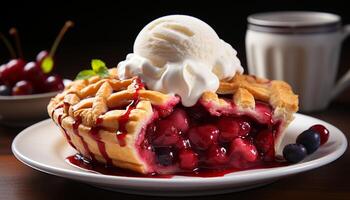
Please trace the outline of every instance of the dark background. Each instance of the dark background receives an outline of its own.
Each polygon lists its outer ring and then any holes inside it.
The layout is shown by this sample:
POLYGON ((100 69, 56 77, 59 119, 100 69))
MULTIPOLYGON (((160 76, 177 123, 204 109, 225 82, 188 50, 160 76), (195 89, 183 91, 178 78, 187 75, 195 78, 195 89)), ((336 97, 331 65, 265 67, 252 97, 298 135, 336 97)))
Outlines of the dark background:
MULTIPOLYGON (((59 1, 24 4, 20 2, 14 2, 15 5, 2 6, 0 14, 0 32, 7 34, 12 25, 17 27, 21 36, 25 57, 29 61, 35 59, 36 54, 41 50, 50 48, 53 41, 65 21, 71 18, 75 23, 75 27, 69 31, 58 49, 56 56, 57 67, 56 71, 66 77, 73 78, 81 69, 89 67, 89 63, 92 58, 99 58, 105 60, 110 67, 114 66, 121 60, 125 58, 126 54, 132 51, 133 41, 142 27, 152 20, 161 16, 172 14, 185 14, 197 17, 206 22, 214 28, 220 37, 232 45, 237 51, 243 65, 246 65, 244 43, 246 27, 246 19, 249 14, 258 12, 284 10, 308 10, 330 12, 338 14, 342 16, 344 24, 350 23, 350 10, 346 5, 345 1, 317 1, 313 0, 305 1, 290 0, 238 1, 220 1, 216 0, 202 1, 176 1, 149 1, 144 5, 140 3, 145 1, 126 1, 110 3, 100 1, 68 3, 59 1)), ((350 60, 350 45, 345 42, 340 65, 339 76, 345 72, 349 66, 345 66, 346 59, 350 60)), ((1 43, 0 48, 0 64, 9 59, 9 54, 1 43)))
MULTIPOLYGON (((245 56, 244 41, 246 26, 246 17, 250 14, 258 12, 285 10, 308 10, 330 12, 338 14, 342 16, 344 24, 350 24, 350 7, 346 5, 345 1, 332 0, 326 1, 318 0, 298 1, 294 0, 226 1, 210 0, 205 3, 197 1, 147 1, 148 6, 141 5, 136 0, 120 3, 109 4, 99 0, 82 2, 73 4, 59 1, 48 1, 36 3, 32 0, 25 4, 19 1, 11 1, 1 0, 0 5, 0 31, 7 34, 10 27, 15 26, 19 29, 27 61, 33 60, 40 50, 49 49, 60 28, 67 19, 75 20, 76 26, 66 36, 56 54, 57 72, 66 77, 73 78, 78 71, 89 66, 91 58, 100 58, 106 61, 110 66, 114 66, 132 50, 133 42, 137 34, 145 24, 158 17, 170 14, 183 14, 192 15, 205 21, 214 28, 220 37, 231 44, 238 52, 243 65, 246 65, 245 56)), ((0 127, 0 199, 129 199, 164 199, 123 194, 110 192, 73 181, 40 173, 24 165, 14 158, 11 152, 11 142, 20 129, 0 127)), ((268 186, 242 192, 206 197, 189 197, 182 200, 196 199, 200 200, 209 199, 270 199, 318 199, 349 199, 349 161, 350 155, 349 150, 336 162, 309 172, 286 178, 268 186)), ((350 87, 326 110, 311 115, 329 122, 343 131, 349 139, 350 98, 350 87)), ((342 75, 350 66, 350 38, 344 43, 338 76, 342 75)), ((0 64, 8 61, 9 56, 3 45, 0 43, 0 64)), ((166 198, 170 200, 177 198, 166 198)))

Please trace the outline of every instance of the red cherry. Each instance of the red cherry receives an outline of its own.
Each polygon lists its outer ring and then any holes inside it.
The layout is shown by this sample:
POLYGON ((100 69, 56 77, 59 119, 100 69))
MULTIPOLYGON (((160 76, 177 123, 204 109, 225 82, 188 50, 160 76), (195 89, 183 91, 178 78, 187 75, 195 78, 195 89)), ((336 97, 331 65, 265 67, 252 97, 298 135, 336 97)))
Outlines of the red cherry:
POLYGON ((188 132, 187 131, 189 127, 189 120, 187 115, 185 111, 181 109, 177 109, 166 119, 169 121, 173 124, 175 128, 176 128, 180 131, 184 132, 188 132))
POLYGON ((227 142, 231 141, 235 138, 239 137, 239 123, 231 118, 225 117, 218 121, 217 125, 220 131, 220 136, 219 138, 221 142, 227 142))
POLYGON ((239 126, 240 130, 239 128, 239 134, 240 136, 244 136, 248 135, 251 129, 251 126, 249 122, 242 119, 238 119, 239 126))
POLYGON ((225 148, 224 147, 216 146, 218 145, 214 145, 210 147, 207 153, 207 159, 206 161, 209 165, 214 166, 222 165, 227 164, 229 160, 227 156, 227 152, 225 148))
POLYGON ((10 61, 4 66, 0 68, 0 79, 6 84, 10 86, 12 86, 17 82, 23 78, 23 69, 25 64, 24 60, 20 59, 13 59, 10 61))
MULTIPOLYGON (((45 50, 44 50, 40 52, 39 53, 36 58, 36 61, 39 68, 42 69, 42 64, 44 60, 45 59, 49 57, 51 57, 52 61, 53 59, 49 53, 45 50)), ((52 66, 53 68, 55 63, 53 61, 53 66, 52 66)))
POLYGON ((318 125, 313 125, 310 129, 316 132, 320 135, 320 144, 322 145, 328 141, 329 137, 329 130, 327 128, 320 124, 316 124, 318 125))
POLYGON ((219 138, 221 142, 229 142, 238 137, 243 137, 249 134, 251 128, 249 122, 246 121, 242 119, 232 118, 228 117, 224 117, 218 121, 217 125, 220 131, 220 138, 219 138))
POLYGON ((162 120, 158 122, 156 128, 156 133, 155 138, 152 142, 154 146, 169 146, 176 145, 179 141, 180 139, 178 131, 173 125, 171 121, 166 120, 162 120))
POLYGON ((13 88, 12 89, 12 95, 27 95, 32 94, 33 90, 32 84, 30 82, 23 80, 18 82, 17 82, 13 88))
POLYGON ((179 162, 180 168, 187 170, 192 170, 196 168, 198 164, 198 155, 194 152, 191 150, 181 150, 179 153, 179 162))
POLYGON ((64 89, 64 85, 62 79, 57 75, 53 75, 48 77, 47 78, 45 81, 45 86, 48 92, 59 91, 64 89))
MULTIPOLYGON (((53 59, 58 46, 66 32, 69 28, 73 27, 74 23, 71 21, 67 21, 64 25, 59 33, 56 38, 50 50, 50 52, 45 51, 47 50, 40 51, 36 58, 37 63, 40 68, 44 59, 48 57, 51 57, 52 61, 53 59)), ((48 73, 47 71, 46 73, 48 73)), ((54 91, 56 91, 55 89, 54 91)), ((53 63, 54 65, 54 62, 53 63)))
POLYGON ((274 148, 274 138, 272 132, 268 130, 264 130, 260 132, 259 132, 255 139, 255 144, 259 152, 263 153, 263 154, 268 152, 271 148, 274 148))
POLYGON ((190 141, 194 146, 195 147, 200 150, 205 150, 209 148, 212 145, 217 143, 219 134, 219 130, 216 126, 208 124, 209 125, 204 125, 191 128, 188 133, 188 136, 190 141))
POLYGON ((24 75, 26 80, 37 81, 42 80, 41 78, 44 77, 40 74, 43 74, 42 70, 36 62, 28 62, 24 67, 24 75), (38 74, 39 76, 40 78, 38 78, 38 74))
POLYGON ((38 53, 40 54, 37 54, 36 59, 36 61, 39 67, 40 67, 43 60, 49 55, 48 51, 44 50, 43 50, 38 53))
POLYGON ((236 160, 246 161, 251 162, 255 161, 258 157, 258 153, 256 147, 249 141, 241 138, 237 138, 232 141, 230 151, 231 157, 236 160))
POLYGON ((267 161, 273 161, 275 158, 274 141, 274 137, 272 132, 268 130, 264 130, 260 132, 259 132, 255 138, 255 143, 256 147, 258 150, 262 155, 264 160, 267 161))
POLYGON ((46 92, 46 88, 44 82, 45 84, 46 77, 39 66, 38 66, 36 62, 30 62, 26 64, 24 68, 24 79, 29 81, 33 83, 34 89, 36 93, 41 93, 46 92))

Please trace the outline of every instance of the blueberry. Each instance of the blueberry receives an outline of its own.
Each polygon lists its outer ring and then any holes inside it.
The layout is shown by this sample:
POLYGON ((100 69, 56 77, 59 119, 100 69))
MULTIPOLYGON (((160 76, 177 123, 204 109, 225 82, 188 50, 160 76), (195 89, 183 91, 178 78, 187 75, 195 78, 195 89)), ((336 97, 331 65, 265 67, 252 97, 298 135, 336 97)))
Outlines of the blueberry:
POLYGON ((320 144, 320 135, 316 132, 314 130, 308 129, 310 130, 306 130, 303 132, 297 137, 296 142, 298 144, 302 144, 306 149, 308 154, 310 154, 314 152, 319 148, 320 144))
POLYGON ((5 85, 0 85, 0 95, 7 96, 11 95, 11 88, 5 85))
POLYGON ((283 155, 285 159, 289 162, 293 163, 297 163, 304 159, 305 158, 307 154, 307 150, 306 149, 303 145, 299 144, 289 144, 285 146, 283 150, 283 155))
POLYGON ((174 160, 175 155, 173 149, 169 147, 158 147, 160 148, 156 148, 155 151, 157 156, 157 160, 160 165, 167 166, 172 165, 174 160))

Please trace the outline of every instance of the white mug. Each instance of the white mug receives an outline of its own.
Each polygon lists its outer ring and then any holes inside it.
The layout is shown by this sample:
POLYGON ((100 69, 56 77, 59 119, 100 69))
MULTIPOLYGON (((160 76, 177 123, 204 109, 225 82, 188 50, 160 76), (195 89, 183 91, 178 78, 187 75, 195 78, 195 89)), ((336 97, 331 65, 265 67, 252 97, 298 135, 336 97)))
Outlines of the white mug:
POLYGON ((336 83, 336 77, 341 45, 343 41, 350 33, 350 25, 341 26, 341 18, 337 15, 328 13, 301 11, 285 11, 283 12, 274 12, 253 14, 248 17, 248 29, 246 33, 246 49, 248 68, 249 73, 255 75, 271 79, 283 80, 287 82, 292 86, 294 91, 299 95, 300 105, 300 110, 305 112, 321 110, 327 107, 331 100, 339 94, 344 89, 350 85, 350 70, 336 83))

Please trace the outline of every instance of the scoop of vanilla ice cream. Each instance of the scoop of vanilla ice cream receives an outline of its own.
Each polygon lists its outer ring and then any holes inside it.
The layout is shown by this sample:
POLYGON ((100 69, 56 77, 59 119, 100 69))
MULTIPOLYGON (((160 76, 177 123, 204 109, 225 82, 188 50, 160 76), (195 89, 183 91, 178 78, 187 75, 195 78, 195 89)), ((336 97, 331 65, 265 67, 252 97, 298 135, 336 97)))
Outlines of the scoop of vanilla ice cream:
POLYGON ((171 15, 156 19, 144 27, 138 35, 134 44, 134 53, 129 54, 126 59, 118 64, 118 75, 122 79, 138 76, 144 81, 148 88, 168 94, 175 94, 180 95, 183 106, 193 106, 205 91, 211 91, 215 92, 219 86, 219 81, 232 78, 237 72, 242 73, 243 69, 238 58, 236 57, 237 53, 229 44, 220 39, 214 30, 206 23, 194 17, 182 15, 171 15))

